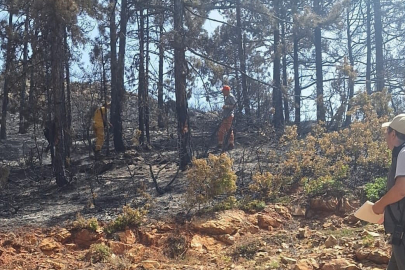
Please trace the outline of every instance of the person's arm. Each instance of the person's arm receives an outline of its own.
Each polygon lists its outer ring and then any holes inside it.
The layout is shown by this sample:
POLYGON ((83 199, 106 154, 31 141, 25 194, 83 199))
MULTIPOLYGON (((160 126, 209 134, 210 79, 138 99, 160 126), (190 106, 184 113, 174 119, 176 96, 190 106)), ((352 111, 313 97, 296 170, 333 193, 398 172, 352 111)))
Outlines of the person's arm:
POLYGON ((377 214, 381 214, 383 213, 386 206, 395 203, 399 201, 403 198, 405 197, 405 176, 398 176, 396 179, 395 185, 382 197, 374 204, 372 208, 375 213, 377 214))

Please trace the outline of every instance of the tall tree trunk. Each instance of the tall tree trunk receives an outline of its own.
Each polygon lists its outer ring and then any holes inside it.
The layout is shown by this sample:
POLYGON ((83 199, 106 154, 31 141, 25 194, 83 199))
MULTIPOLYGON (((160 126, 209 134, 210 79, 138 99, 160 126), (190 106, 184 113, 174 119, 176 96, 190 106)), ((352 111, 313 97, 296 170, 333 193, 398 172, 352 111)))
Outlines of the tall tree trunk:
POLYGON ((28 68, 28 39, 29 17, 29 8, 27 8, 26 13, 26 17, 24 27, 24 36, 23 55, 23 59, 22 82, 20 96, 19 120, 19 133, 21 134, 25 134, 26 132, 27 123, 25 117, 26 113, 26 101, 25 103, 26 95, 26 87, 28 68))
MULTIPOLYGON (((322 39, 321 30, 320 26, 316 26, 314 33, 315 39, 316 62, 316 93, 317 115, 317 121, 321 121, 325 122, 326 118, 326 112, 324 104, 323 95, 323 72, 322 49, 322 39)), ((314 0, 314 9, 318 16, 321 16, 321 9, 320 0, 314 0)))
MULTIPOLYGON (((101 45, 101 53, 102 71, 102 86, 104 97, 104 103, 106 103, 108 102, 107 93, 107 85, 106 70, 105 66, 106 64, 104 56, 104 51, 102 43, 101 45)), ((106 147, 107 151, 106 153, 108 157, 110 154, 110 129, 108 126, 107 130, 106 143, 106 147)), ((106 116, 107 122, 109 122, 108 111, 106 116)))
POLYGON ((373 0, 366 0, 367 8, 367 15, 366 13, 367 19, 367 35, 366 33, 367 41, 367 45, 366 68, 366 90, 369 95, 371 94, 371 65, 372 67, 371 58, 372 53, 371 50, 371 1, 373 0))
MULTIPOLYGON (((279 22, 277 18, 274 27, 274 51, 273 74, 273 84, 274 82, 273 91, 273 106, 275 110, 273 122, 275 128, 278 129, 282 128, 284 124, 283 111, 282 96, 280 66, 280 50, 279 52, 280 39, 279 22)), ((274 4, 274 8, 276 16, 280 15, 279 14, 279 2, 275 0, 274 4)))
POLYGON ((116 17, 116 10, 117 0, 110 0, 110 8, 111 6, 110 15, 110 58, 111 64, 110 62, 111 70, 111 107, 110 112, 111 118, 111 122, 113 126, 114 144, 115 148, 115 141, 116 133, 118 137, 119 135, 118 126, 116 118, 116 113, 117 109, 116 109, 118 101, 117 94, 118 96, 117 90, 118 92, 117 81, 117 76, 118 72, 117 71, 118 67, 117 60, 117 40, 116 17))
MULTIPOLYGON (((122 109, 122 104, 124 91, 124 76, 125 54, 127 22, 127 0, 122 0, 121 4, 120 21, 119 49, 118 60, 116 64, 117 72, 113 75, 116 75, 115 88, 112 92, 111 119, 114 129, 114 147, 117 152, 124 152, 125 148, 122 131, 122 121, 121 117, 122 109)), ((113 11, 111 15, 110 22, 110 35, 112 47, 112 59, 116 59, 116 37, 115 14, 115 8, 116 2, 114 1, 114 6, 113 11), (114 46, 114 53, 113 51, 114 46)))
POLYGON ((50 139, 55 140, 55 149, 54 170, 57 186, 63 186, 67 184, 66 163, 65 132, 66 118, 64 84, 64 71, 63 67, 64 59, 63 47, 59 44, 64 44, 64 28, 56 18, 52 23, 52 29, 50 35, 51 45, 51 85, 54 96, 54 102, 53 107, 55 118, 54 120, 56 128, 55 133, 55 137, 50 139))
MULTIPOLYGON (((243 108, 242 95, 240 85, 241 85, 240 80, 241 82, 238 71, 235 71, 235 76, 236 86, 235 84, 236 91, 237 109, 237 117, 240 117, 242 114, 243 108)), ((235 62, 235 67, 237 66, 237 62, 238 56, 235 50, 234 60, 235 62)))
POLYGON ((175 82, 176 106, 178 125, 178 132, 180 169, 184 170, 191 161, 192 156, 191 145, 191 131, 189 123, 188 108, 186 93, 187 62, 185 58, 185 44, 183 20, 184 13, 183 0, 174 0, 174 26, 175 36, 174 40, 175 82))
MULTIPOLYGON (((282 26, 282 50, 283 54, 282 58, 283 74, 282 76, 283 80, 282 79, 283 83, 282 89, 283 97, 285 122, 289 124, 290 114, 289 109, 288 88, 287 64, 286 40, 285 31, 285 24, 283 21, 282 26)), ((284 11, 283 13, 283 17, 285 17, 284 11)))
MULTIPOLYGON (((298 56, 299 48, 299 39, 298 34, 296 29, 294 29, 293 38, 293 53, 294 57, 293 61, 294 77, 294 103, 295 115, 295 119, 294 121, 298 128, 299 130, 300 126, 300 119, 301 97, 301 89, 300 85, 299 68, 299 54, 298 56)), ((297 14, 297 0, 295 0, 294 3, 293 10, 293 14, 297 14)), ((294 18, 294 24, 297 23, 294 18)))
POLYGON ((245 111, 245 115, 250 115, 250 102, 248 90, 247 86, 246 69, 246 64, 245 53, 243 49, 242 27, 241 18, 241 4, 240 0, 237 0, 236 5, 236 14, 237 24, 238 46, 238 54, 240 65, 241 74, 242 88, 243 104, 245 111))
POLYGON ((381 7, 380 0, 374 0, 374 25, 375 31, 376 53, 376 89, 379 93, 383 90, 385 82, 384 79, 385 73, 384 75, 384 70, 383 47, 382 27, 381 14, 381 7))
POLYGON ((139 143, 142 144, 145 142, 145 99, 144 101, 145 95, 144 93, 145 89, 145 69, 144 62, 145 64, 144 55, 144 20, 143 9, 140 10, 139 27, 139 65, 138 82, 139 80, 138 89, 138 102, 139 124, 139 129, 141 133, 139 139, 139 143))
POLYGON ((70 53, 69 49, 67 32, 67 28, 65 26, 64 33, 64 54, 66 78, 65 77, 66 87, 66 131, 65 135, 66 155, 69 159, 70 157, 70 151, 72 144, 72 136, 71 138, 72 130, 72 119, 71 98, 70 77, 70 64, 69 66, 70 58, 70 53))
POLYGON ((150 144, 150 138, 149 117, 149 37, 150 39, 149 32, 149 12, 147 8, 146 34, 146 50, 145 77, 145 88, 144 92, 145 98, 144 97, 145 107, 145 130, 147 143, 150 144))
POLYGON ((7 139, 7 131, 6 127, 7 119, 7 110, 9 99, 8 97, 9 93, 9 87, 11 75, 11 69, 10 71, 13 51, 12 53, 13 31, 13 14, 10 7, 10 9, 9 20, 7 29, 6 30, 8 38, 6 49, 6 58, 5 73, 3 93, 2 110, 1 120, 0 139, 7 139))
POLYGON ((163 84, 164 58, 163 37, 163 28, 164 18, 164 14, 162 11, 161 17, 159 23, 159 40, 160 38, 159 45, 159 69, 158 74, 159 72, 158 83, 158 126, 159 128, 163 128, 165 127, 163 115, 164 114, 163 99, 163 84))
MULTIPOLYGON (((350 28, 350 11, 351 7, 349 6, 347 9, 347 27, 348 47, 349 61, 352 68, 353 71, 354 69, 354 60, 353 56, 352 39, 352 34, 350 28)), ((353 98, 354 94, 354 81, 353 74, 350 74, 348 80, 349 80, 348 91, 348 96, 347 98, 349 102, 348 101, 347 111, 350 111, 352 106, 350 100, 353 98)), ((347 128, 351 123, 351 115, 346 114, 345 124, 344 124, 347 128)))

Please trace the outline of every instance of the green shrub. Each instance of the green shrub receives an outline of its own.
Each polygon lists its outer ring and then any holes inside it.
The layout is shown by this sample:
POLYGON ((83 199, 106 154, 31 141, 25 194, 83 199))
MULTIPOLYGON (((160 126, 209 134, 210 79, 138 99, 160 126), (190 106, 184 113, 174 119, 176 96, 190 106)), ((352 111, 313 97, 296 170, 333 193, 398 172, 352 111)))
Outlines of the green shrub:
POLYGON ((374 243, 375 240, 373 236, 366 234, 368 235, 365 235, 362 239, 362 243, 364 247, 371 247, 374 243))
MULTIPOLYGON (((193 164, 192 168, 188 171, 187 177, 188 183, 185 200, 189 208, 195 207, 196 205, 200 206, 209 203, 213 203, 220 196, 230 197, 236 190, 236 181, 237 177, 235 173, 232 169, 233 161, 225 153, 218 156, 210 154, 208 159, 194 159, 192 163, 193 164)), ((228 202, 232 202, 231 198, 228 202)))
POLYGON ((104 229, 104 230, 107 234, 111 234, 117 231, 121 231, 125 229, 127 227, 138 227, 141 223, 147 212, 147 210, 145 209, 132 209, 132 208, 128 206, 124 206, 123 209, 123 213, 119 215, 116 219, 108 224, 104 229))
POLYGON ((86 229, 96 232, 99 227, 97 218, 94 218, 86 219, 79 213, 78 213, 74 222, 73 220, 73 228, 76 229, 86 229))
MULTIPOLYGON (((304 138, 298 138, 297 126, 289 126, 280 140, 278 148, 271 150, 268 159, 268 170, 273 179, 277 179, 277 184, 285 189, 290 186, 298 190, 303 190, 310 196, 319 195, 327 193, 337 195, 347 191, 353 190, 353 187, 364 185, 364 179, 372 179, 385 175, 390 164, 390 157, 384 139, 384 131, 381 127, 382 123, 388 120, 387 116, 379 117, 388 111, 385 103, 390 99, 388 93, 384 93, 369 95, 360 92, 351 102, 352 108, 348 113, 352 118, 351 126, 335 131, 328 131, 325 123, 320 122, 313 129, 311 133, 304 138)), ((259 180, 264 191, 269 190, 271 177, 265 177, 259 180)))
POLYGON ((386 178, 382 177, 378 178, 377 178, 371 183, 366 184, 365 187, 366 196, 367 200, 374 201, 376 201, 385 194, 386 190, 386 178))
POLYGON ((277 195, 278 195, 279 190, 281 185, 280 177, 272 175, 270 172, 266 172, 262 173, 257 173, 252 177, 252 181, 249 186, 249 190, 259 195, 260 198, 265 198, 263 199, 271 198, 277 195))
POLYGON ((108 261, 112 254, 111 249, 107 246, 103 244, 92 244, 89 249, 88 253, 86 255, 86 259, 90 261, 91 263, 104 262, 108 261))
POLYGON ((224 199, 226 200, 221 201, 215 205, 214 204, 213 210, 214 212, 227 210, 236 208, 237 206, 237 201, 235 197, 234 196, 230 196, 226 198, 224 199))
POLYGON ((247 201, 248 200, 244 201, 240 204, 240 209, 250 213, 260 212, 261 211, 266 207, 266 203, 263 201, 259 200, 255 200, 247 201))

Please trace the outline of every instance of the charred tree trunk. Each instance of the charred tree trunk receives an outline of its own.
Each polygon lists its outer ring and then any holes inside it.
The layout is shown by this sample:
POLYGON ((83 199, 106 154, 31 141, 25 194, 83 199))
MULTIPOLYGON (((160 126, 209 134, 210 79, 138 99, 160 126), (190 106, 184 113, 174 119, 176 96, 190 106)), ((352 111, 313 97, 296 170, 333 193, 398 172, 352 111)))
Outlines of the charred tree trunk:
MULTIPOLYGON (((353 71, 354 65, 353 51, 352 44, 352 34, 350 28, 350 5, 347 9, 347 19, 346 17, 347 23, 347 27, 348 47, 349 61, 353 71)), ((350 100, 353 98, 354 94, 354 74, 349 74, 348 91, 348 95, 347 99, 348 99, 347 111, 350 111, 352 106, 350 100)), ((351 123, 351 115, 346 114, 345 124, 344 124, 347 128, 351 123)))
MULTIPOLYGON (((102 75, 102 83, 101 81, 104 97, 104 103, 107 103, 108 99, 107 98, 107 85, 106 70, 105 65, 106 65, 104 57, 104 53, 103 46, 101 46, 102 50, 101 48, 102 75)), ((108 126, 107 130, 106 143, 106 147, 107 151, 106 153, 108 157, 110 154, 110 133, 110 129, 108 126)), ((109 122, 108 117, 108 111, 107 114, 105 117, 107 118, 107 122, 109 122)))
POLYGON ((110 112, 111 118, 111 122, 113 126, 114 144, 114 148, 115 146, 116 136, 120 136, 119 131, 118 122, 115 115, 116 115, 118 99, 117 94, 118 96, 117 90, 118 92, 117 81, 117 71, 118 67, 117 62, 117 46, 116 11, 117 0, 110 0, 111 13, 110 14, 110 51, 111 81, 111 108, 110 112))
POLYGON ((71 130, 72 122, 71 97, 70 78, 70 64, 69 66, 70 58, 70 54, 68 42, 67 30, 65 27, 64 32, 64 54, 66 78, 65 77, 66 85, 66 131, 65 135, 66 155, 69 159, 70 157, 70 151, 72 144, 72 128, 71 130))
POLYGON ((163 114, 164 114, 163 99, 163 84, 164 58, 163 37, 163 32, 164 14, 162 13, 159 23, 159 36, 160 40, 159 45, 159 62, 158 89, 158 126, 159 128, 163 128, 165 127, 163 114))
POLYGON ((12 44, 13 40, 13 14, 10 10, 8 26, 6 30, 8 38, 6 49, 6 54, 5 73, 3 93, 2 110, 1 120, 0 139, 7 139, 7 131, 6 127, 7 123, 7 110, 9 99, 8 94, 9 96, 9 91, 11 75, 10 69, 11 67, 12 57, 13 51, 12 53, 13 48, 12 44))
POLYGON ((112 62, 114 58, 115 64, 111 66, 112 71, 116 67, 117 72, 112 73, 112 77, 116 74, 116 80, 114 80, 115 86, 112 90, 111 99, 112 97, 111 108, 111 119, 114 129, 114 147, 117 152, 125 152, 125 147, 123 139, 121 112, 122 114, 122 104, 124 92, 124 74, 125 54, 127 22, 128 19, 127 14, 127 0, 122 0, 121 4, 120 21, 119 50, 118 59, 115 63, 116 55, 116 43, 117 39, 116 35, 115 16, 115 9, 116 1, 113 1, 113 10, 111 14, 110 21, 110 38, 111 40, 112 62))
POLYGON ((381 7, 380 0, 374 0, 374 25, 375 31, 376 53, 376 89, 379 93, 383 90, 385 82, 384 79, 384 70, 383 47, 382 27, 381 14, 381 7))
POLYGON ((366 17, 367 15, 367 32, 366 36, 367 40, 367 45, 366 68, 366 90, 369 95, 370 95, 372 91, 371 90, 371 53, 372 55, 371 48, 371 1, 373 0, 366 0, 367 4, 367 12, 366 17))
MULTIPOLYGON (((323 72, 322 49, 322 42, 321 27, 317 25, 314 32, 315 42, 314 40, 315 45, 316 63, 316 93, 317 115, 317 121, 321 121, 325 122, 326 118, 326 112, 324 104, 323 93, 324 95, 323 86, 323 72)), ((314 0, 314 9, 318 16, 321 16, 321 7, 320 0, 314 0)))
POLYGON ((139 125, 139 129, 141 133, 139 139, 139 143, 142 144, 145 142, 145 99, 144 101, 145 95, 144 93, 145 89, 145 69, 144 62, 145 64, 144 55, 144 43, 145 45, 144 36, 144 20, 143 9, 140 10, 139 27, 139 70, 138 77, 139 82, 138 87, 138 103, 139 125))
MULTIPOLYGON (((282 58, 283 74, 282 76, 283 80, 282 92, 283 94, 284 111, 285 123, 289 123, 290 115, 289 106, 288 91, 288 87, 287 66, 287 59, 286 44, 285 27, 285 23, 282 23, 282 50, 283 54, 282 58)), ((284 15, 283 13, 283 17, 285 17, 284 15)))
POLYGON ((54 101, 53 106, 55 126, 55 135, 52 139, 55 143, 55 156, 53 166, 56 182, 58 186, 63 186, 68 183, 67 179, 68 179, 66 172, 66 155, 67 151, 65 143, 66 108, 64 86, 64 68, 63 70, 64 57, 63 46, 60 45, 64 43, 64 27, 58 19, 54 19, 52 22, 52 29, 49 36, 51 43, 50 42, 51 50, 51 57, 50 61, 51 65, 51 86, 53 91, 54 101))
MULTIPOLYGON (((274 84, 273 91, 273 106, 275 110, 273 122, 275 128, 280 129, 284 126, 283 111, 282 94, 280 73, 280 51, 279 53, 280 38, 279 23, 277 18, 274 28, 274 51, 273 74, 273 80, 274 84)), ((274 8, 275 12, 278 16, 279 12, 279 5, 278 1, 274 1, 274 8)))
POLYGON ((183 171, 191 161, 192 156, 191 145, 191 132, 189 124, 188 107, 186 95, 186 87, 187 65, 185 57, 185 41, 183 21, 184 12, 183 1, 181 0, 174 0, 174 29, 175 33, 174 44, 175 78, 176 106, 178 125, 178 138, 179 156, 180 162, 179 166, 183 171))
POLYGON ((245 112, 245 114, 249 116, 250 114, 250 100, 247 86, 246 69, 246 64, 245 53, 243 49, 242 27, 241 18, 241 4, 240 0, 237 0, 236 5, 236 15, 237 23, 238 45, 238 54, 240 65, 241 74, 242 88, 243 104, 245 112))
POLYGON ((20 134, 24 134, 26 133, 27 123, 25 117, 26 113, 26 101, 25 103, 26 95, 26 87, 28 68, 28 39, 29 17, 29 10, 27 7, 26 16, 24 27, 24 35, 23 56, 23 63, 22 78, 22 82, 20 96, 19 120, 19 132, 20 134))
MULTIPOLYGON (((294 120, 295 126, 296 124, 299 131, 300 129, 300 122, 301 94, 300 80, 299 73, 299 54, 298 56, 299 48, 299 40, 300 40, 298 31, 297 29, 293 29, 293 59, 294 81, 294 106, 295 116, 294 120)), ((297 10, 298 0, 293 1, 293 14, 297 14, 297 10)), ((294 24, 297 24, 296 19, 294 15, 294 24)))
POLYGON ((299 47, 298 49, 299 39, 296 33, 294 33, 294 38, 293 45, 294 49, 293 50, 294 58, 293 63, 294 67, 294 99, 295 119, 295 123, 298 127, 299 129, 300 125, 300 121, 301 95, 301 91, 299 75, 299 58, 298 53, 299 47))
MULTIPOLYGON (((240 81, 239 72, 237 71, 235 71, 236 90, 237 108, 237 117, 239 118, 242 114, 243 108, 242 95, 240 85, 241 85, 240 81)), ((235 55, 234 59, 235 63, 235 67, 237 66, 237 62, 238 56, 235 51, 235 55)))
POLYGON ((149 116, 149 37, 149 13, 147 9, 146 33, 146 53, 145 74, 145 88, 144 93, 145 119, 145 131, 147 143, 150 144, 150 137, 149 116))

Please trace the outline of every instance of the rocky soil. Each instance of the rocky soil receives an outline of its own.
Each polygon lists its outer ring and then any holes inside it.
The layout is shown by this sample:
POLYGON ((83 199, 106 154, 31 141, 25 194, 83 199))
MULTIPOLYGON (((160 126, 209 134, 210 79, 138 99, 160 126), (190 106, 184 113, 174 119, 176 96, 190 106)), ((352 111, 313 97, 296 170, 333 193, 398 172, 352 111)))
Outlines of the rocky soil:
POLYGON ((242 269, 292 269, 296 270, 319 269, 325 270, 344 269, 385 269, 389 258, 390 249, 385 241, 382 227, 378 225, 363 225, 351 215, 344 217, 334 215, 318 214, 311 218, 292 216, 292 212, 286 207, 278 205, 269 205, 261 213, 249 214, 239 210, 230 210, 213 215, 196 217, 184 224, 151 220, 139 228, 129 228, 108 237, 100 230, 95 232, 85 229, 78 230, 72 228, 50 227, 46 228, 26 227, 15 228, 12 232, 0 233, 0 261, 1 269, 242 269), (109 248, 108 256, 100 256, 97 243, 109 248))

